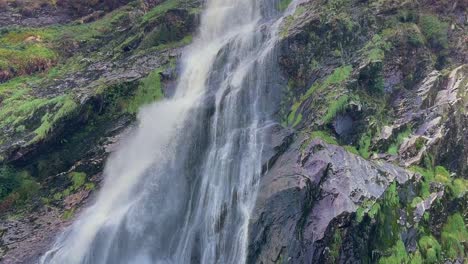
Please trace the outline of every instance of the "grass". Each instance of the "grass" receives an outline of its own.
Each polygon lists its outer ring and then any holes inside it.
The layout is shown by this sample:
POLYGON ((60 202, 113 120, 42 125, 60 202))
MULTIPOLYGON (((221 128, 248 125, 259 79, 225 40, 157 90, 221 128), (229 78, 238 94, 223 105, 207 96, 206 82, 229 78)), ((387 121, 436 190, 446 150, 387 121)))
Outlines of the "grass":
POLYGON ((140 107, 146 104, 148 104, 160 99, 163 98, 161 79, 160 73, 162 72, 163 68, 158 68, 152 72, 145 78, 141 81, 136 92, 128 101, 126 107, 127 112, 135 114, 137 113, 140 107))
POLYGON ((45 71, 57 63, 58 57, 57 53, 47 45, 49 44, 43 42, 41 35, 35 35, 30 32, 18 32, 20 33, 10 32, 0 38, 0 82, 5 81, 19 75, 27 75, 38 72, 45 71))
POLYGON ((310 134, 310 138, 313 139, 317 138, 322 140, 327 143, 330 144, 338 145, 338 143, 335 138, 326 132, 324 131, 314 131, 310 134))
POLYGON ((413 166, 409 169, 420 174, 423 178, 420 188, 419 192, 421 197, 425 198, 429 196, 430 194, 429 186, 431 182, 437 182, 442 184, 446 186, 452 198, 458 198, 463 196, 467 192, 468 188, 468 180, 461 178, 455 178, 450 175, 450 172, 441 166, 437 166, 434 168, 424 168, 417 166, 413 166))
POLYGON ((173 9, 177 7, 181 4, 181 0, 167 0, 152 9, 147 13, 143 16, 143 21, 144 23, 149 22, 154 20, 164 13, 171 9, 173 9))
POLYGON ((360 139, 358 143, 358 149, 359 153, 363 158, 367 159, 369 158, 371 154, 369 151, 369 149, 371 145, 371 139, 372 137, 368 134, 364 134, 360 139))
POLYGON ((337 114, 345 110, 347 106, 349 100, 349 96, 348 95, 344 95, 335 100, 331 101, 327 109, 327 113, 326 114, 322 119, 323 123, 329 123, 335 118, 337 114))
POLYGON ((393 155, 397 155, 400 146, 406 138, 408 138, 411 133, 411 128, 408 127, 403 131, 398 134, 396 138, 393 142, 389 147, 387 151, 387 153, 393 155))
POLYGON ((378 263, 381 264, 396 264, 407 263, 409 259, 408 255, 403 242, 400 238, 393 247, 392 247, 388 250, 389 256, 387 256, 380 258, 378 263))
POLYGON ((0 169, 0 208, 3 207, 5 202, 12 204, 25 202, 31 198, 36 195, 39 190, 40 186, 30 174, 24 171, 17 171, 11 167, 6 166, 2 166, 0 169))
POLYGON ((438 49, 448 49, 448 32, 449 24, 445 22, 440 21, 437 16, 429 14, 420 16, 419 23, 418 23, 421 29, 424 36, 431 46, 438 49))
POLYGON ((442 246, 444 251, 449 258, 454 259, 458 257, 465 258, 465 248, 464 244, 468 242, 468 232, 464 221, 462 216, 458 212, 456 214, 449 216, 446 223, 444 224, 441 235, 442 246))
POLYGON ((438 263, 441 258, 441 247, 437 240, 431 235, 427 235, 429 236, 422 236, 418 242, 419 249, 424 259, 424 263, 438 263))
MULTIPOLYGON (((352 71, 352 66, 347 65, 335 69, 323 82, 317 82, 312 85, 306 92, 306 93, 301 96, 299 100, 295 102, 291 108, 290 112, 287 119, 289 125, 297 124, 297 119, 299 115, 297 112, 303 102, 310 98, 313 94, 321 92, 327 88, 331 86, 337 85, 341 85, 344 81, 348 79, 352 71)), ((328 118, 334 114, 339 110, 340 105, 335 105, 332 103, 329 107, 330 116, 328 118)), ((343 104, 343 101, 339 102, 343 104)))
POLYGON ((31 93, 30 85, 39 81, 40 78, 34 77, 19 77, 0 85, 0 97, 4 97, 0 111, 0 128, 16 132, 23 132, 27 128, 34 131, 35 136, 31 139, 30 144, 44 139, 49 132, 61 121, 77 109, 78 105, 70 95, 64 95, 52 98, 38 98, 31 93))

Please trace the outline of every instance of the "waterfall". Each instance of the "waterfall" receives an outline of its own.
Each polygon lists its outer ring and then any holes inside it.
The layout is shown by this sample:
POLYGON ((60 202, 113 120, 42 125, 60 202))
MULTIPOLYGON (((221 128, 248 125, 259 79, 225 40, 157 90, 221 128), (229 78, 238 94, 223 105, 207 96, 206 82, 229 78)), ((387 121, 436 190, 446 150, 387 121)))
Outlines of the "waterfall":
POLYGON ((193 42, 184 52, 181 72, 174 97, 141 108, 138 118, 138 126, 129 137, 122 142, 120 148, 108 159, 104 172, 105 180, 94 204, 83 212, 72 225, 57 240, 52 249, 41 258, 40 263, 68 264, 171 263, 245 263, 249 216, 253 208, 262 165, 262 153, 264 146, 264 128, 271 124, 271 118, 279 102, 279 93, 277 87, 278 72, 275 66, 275 47, 281 15, 275 8, 275 2, 267 0, 207 0, 199 31, 193 42))

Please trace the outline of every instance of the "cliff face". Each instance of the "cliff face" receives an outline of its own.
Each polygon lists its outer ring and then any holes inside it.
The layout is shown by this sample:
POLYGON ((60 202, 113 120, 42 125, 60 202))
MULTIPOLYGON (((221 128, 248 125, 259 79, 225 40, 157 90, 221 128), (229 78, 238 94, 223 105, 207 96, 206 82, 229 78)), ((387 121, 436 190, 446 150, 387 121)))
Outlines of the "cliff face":
MULTIPOLYGON (((249 263, 414 263, 463 262, 466 258, 468 235, 466 228, 468 175, 468 59, 466 3, 462 1, 336 0, 303 2, 281 25, 278 62, 283 72, 283 100, 277 111, 277 125, 269 132, 275 153, 265 153, 265 173, 261 180, 259 195, 250 227, 249 263)), ((122 134, 131 130, 138 107, 172 94, 182 47, 188 44, 197 27, 200 2, 168 0, 164 1, 96 1, 84 7, 72 1, 63 1, 54 6, 45 3, 27 14, 10 1, 0 12, 0 152, 2 162, 0 169, 0 255, 2 263, 30 263, 35 261, 99 187, 103 162, 122 134)), ((281 1, 279 8, 284 8, 288 1, 281 1)))
POLYGON ((468 96, 466 28, 466 4, 460 1, 452 2, 444 7, 443 1, 367 1, 337 0, 333 1, 312 1, 299 5, 294 13, 283 21, 280 63, 288 83, 279 117, 284 126, 294 128, 294 136, 288 136, 279 150, 281 154, 263 177, 254 217, 251 222, 250 234, 249 263, 463 263, 466 259, 468 233, 466 228, 468 168, 467 144, 468 134, 468 96))

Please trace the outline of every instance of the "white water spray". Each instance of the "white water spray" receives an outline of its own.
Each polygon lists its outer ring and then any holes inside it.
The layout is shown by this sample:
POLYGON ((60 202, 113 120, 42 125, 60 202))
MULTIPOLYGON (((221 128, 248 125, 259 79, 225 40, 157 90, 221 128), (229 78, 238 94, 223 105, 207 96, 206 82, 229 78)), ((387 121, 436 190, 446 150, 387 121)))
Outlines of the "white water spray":
POLYGON ((275 77, 274 56, 277 28, 281 19, 272 2, 248 0, 207 0, 198 36, 184 54, 183 68, 174 97, 143 108, 139 114, 139 125, 136 130, 109 159, 104 172, 105 181, 94 205, 87 209, 78 219, 57 241, 53 248, 42 258, 41 263, 62 264, 107 263, 111 264, 126 263, 245 263, 246 256, 248 220, 255 201, 258 180, 261 173, 262 136, 260 132, 268 123, 278 97, 272 90, 272 81, 275 77))

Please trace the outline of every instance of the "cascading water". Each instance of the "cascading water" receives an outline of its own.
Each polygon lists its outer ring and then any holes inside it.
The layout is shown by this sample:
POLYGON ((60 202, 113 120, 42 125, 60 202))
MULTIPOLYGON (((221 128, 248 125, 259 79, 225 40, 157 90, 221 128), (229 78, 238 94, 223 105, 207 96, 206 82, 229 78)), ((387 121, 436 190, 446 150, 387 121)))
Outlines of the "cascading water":
POLYGON ((107 263, 111 264, 126 263, 244 263, 246 259, 247 233, 249 216, 255 201, 257 183, 261 173, 263 140, 263 128, 267 127, 279 97, 274 88, 277 73, 274 64, 274 49, 276 41, 276 32, 281 19, 273 1, 241 0, 208 0, 202 17, 199 35, 185 53, 182 71, 174 97, 143 108, 139 114, 139 126, 134 132, 110 158, 104 172, 106 179, 94 205, 87 209, 69 229, 59 237, 53 248, 41 259, 41 263, 60 264, 107 263))

